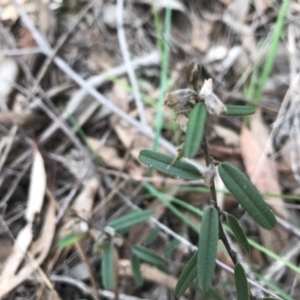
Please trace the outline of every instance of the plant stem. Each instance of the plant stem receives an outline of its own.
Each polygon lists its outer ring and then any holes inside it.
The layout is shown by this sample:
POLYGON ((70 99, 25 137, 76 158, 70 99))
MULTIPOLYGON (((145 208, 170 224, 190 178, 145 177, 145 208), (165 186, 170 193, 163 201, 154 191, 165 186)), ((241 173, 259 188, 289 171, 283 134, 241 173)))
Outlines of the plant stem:
MULTIPOLYGON (((222 215, 220 207, 218 206, 217 199, 216 189, 215 187, 214 180, 211 181, 209 188, 210 189, 211 201, 212 205, 214 206, 218 213, 219 225, 219 238, 223 243, 231 259, 235 266, 238 262, 237 255, 230 245, 229 241, 226 235, 221 221, 221 217, 222 215)), ((204 132, 202 144, 202 148, 204 152, 204 156, 206 164, 207 167, 210 168, 211 164, 214 164, 213 160, 212 160, 208 149, 208 145, 205 133, 205 129, 204 132)), ((193 77, 191 81, 193 88, 193 89, 196 93, 198 96, 198 85, 197 83, 199 78, 199 74, 194 73, 196 74, 190 74, 187 76, 193 75, 193 77)), ((256 299, 249 290, 249 295, 251 300, 255 300, 256 299)), ((200 101, 199 97, 197 100, 200 101)))
MULTIPOLYGON (((229 242, 224 230, 221 220, 221 211, 218 205, 217 201, 216 190, 215 186, 214 181, 213 181, 210 187, 211 201, 214 207, 215 207, 218 212, 219 220, 219 238, 223 243, 231 259, 235 266, 238 263, 237 256, 236 252, 232 249, 229 242)), ((208 148, 208 145, 205 134, 204 135, 203 137, 202 148, 204 152, 204 156, 206 164, 208 168, 212 162, 210 156, 208 148)), ((249 292, 250 298, 251 300, 255 300, 256 298, 254 297, 250 291, 249 292)))
MULTIPOLYGON (((235 264, 239 261, 237 261, 237 256, 235 252, 231 247, 224 231, 221 220, 221 214, 220 209, 217 203, 217 201, 216 190, 215 185, 213 181, 210 187, 211 200, 214 207, 215 207, 218 212, 219 216, 219 237, 222 241, 233 263, 235 264)), ((204 135, 203 139, 202 148, 204 152, 205 162, 208 167, 211 163, 208 147, 207 141, 205 135, 204 135)))

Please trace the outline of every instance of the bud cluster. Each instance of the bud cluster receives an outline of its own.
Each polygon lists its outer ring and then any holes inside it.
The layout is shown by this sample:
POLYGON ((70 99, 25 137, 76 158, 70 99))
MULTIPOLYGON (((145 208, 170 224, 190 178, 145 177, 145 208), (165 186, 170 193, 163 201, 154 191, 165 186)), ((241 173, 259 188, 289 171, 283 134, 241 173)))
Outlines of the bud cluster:
MULTIPOLYGON (((213 91, 213 82, 211 78, 204 80, 204 84, 199 91, 198 83, 201 77, 201 66, 193 62, 188 66, 186 74, 188 83, 192 85, 193 89, 188 88, 177 90, 173 92, 165 94, 165 104, 173 109, 177 114, 185 109, 195 105, 196 103, 203 102, 205 103, 208 113, 214 115, 220 115, 226 113, 226 107, 218 97, 213 91)), ((187 123, 187 118, 185 115, 179 114, 176 120, 182 130, 185 131, 187 123)))

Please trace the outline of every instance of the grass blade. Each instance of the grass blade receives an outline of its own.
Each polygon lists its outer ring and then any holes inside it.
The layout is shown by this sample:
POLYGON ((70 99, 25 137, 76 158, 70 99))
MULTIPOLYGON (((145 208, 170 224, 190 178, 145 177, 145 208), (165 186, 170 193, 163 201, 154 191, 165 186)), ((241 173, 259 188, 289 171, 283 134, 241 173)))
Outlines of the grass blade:
MULTIPOLYGON (((286 300, 295 300, 295 298, 289 295, 289 294, 278 287, 278 283, 275 283, 267 279, 262 275, 258 273, 253 270, 252 271, 252 272, 257 279, 265 285, 267 286, 279 296, 283 299, 286 300)), ((272 299, 271 297, 270 299, 272 299)))
POLYGON ((274 215, 268 206, 259 192, 249 180, 246 175, 234 166, 228 163, 222 163, 219 167, 219 173, 222 180, 227 188, 241 205, 258 224, 264 228, 271 230, 276 224, 276 219, 274 215))
POLYGON ((134 279, 137 286, 142 286, 144 281, 141 273, 140 266, 140 261, 138 257, 134 254, 132 252, 131 259, 131 263, 133 274, 134 279))
POLYGON ((145 240, 143 244, 145 245, 145 246, 150 244, 155 241, 158 236, 159 236, 161 229, 158 227, 156 227, 156 228, 152 230, 145 240))
MULTIPOLYGON (((169 70, 170 59, 170 52, 169 43, 171 39, 171 32, 172 10, 170 4, 171 0, 168 0, 168 3, 166 7, 165 21, 164 28, 165 28, 164 33, 163 39, 164 43, 163 42, 159 43, 161 52, 161 56, 162 66, 161 71, 159 92, 159 97, 157 107, 157 112, 155 120, 155 134, 153 146, 153 150, 157 150, 159 145, 159 139, 161 135, 161 130, 163 126, 163 111, 164 95, 167 89, 168 74, 169 70)), ((159 31, 157 36, 161 36, 159 31)), ((156 29, 159 30, 159 28, 156 29)))
POLYGON ((142 246, 133 246, 132 249, 132 253, 142 260, 159 267, 164 265, 165 262, 163 258, 155 252, 154 251, 142 246))
POLYGON ((217 249, 217 247, 219 236, 219 219, 217 210, 213 207, 209 207, 205 209, 200 230, 200 234, 198 250, 197 272, 200 286, 204 290, 208 290, 211 285, 212 279, 214 274, 217 249))
POLYGON ((263 70, 260 76, 259 77, 260 79, 255 98, 255 99, 257 103, 260 99, 264 90, 267 81, 272 70, 277 51, 280 38, 281 34, 282 34, 282 30, 289 5, 290 1, 288 0, 283 0, 282 3, 277 19, 275 27, 272 36, 270 48, 266 57, 264 67, 263 65, 263 70))
POLYGON ((82 239, 84 235, 79 235, 74 232, 72 232, 63 237, 58 240, 58 247, 61 248, 65 248, 73 245, 77 242, 78 242, 82 239))
POLYGON ((164 255, 169 255, 180 245, 180 241, 176 239, 173 239, 172 241, 168 243, 164 251, 164 255))
POLYGON ((127 214, 108 223, 108 225, 116 230, 121 230, 126 229, 132 226, 145 221, 153 215, 153 211, 151 210, 137 211, 134 210, 127 214))

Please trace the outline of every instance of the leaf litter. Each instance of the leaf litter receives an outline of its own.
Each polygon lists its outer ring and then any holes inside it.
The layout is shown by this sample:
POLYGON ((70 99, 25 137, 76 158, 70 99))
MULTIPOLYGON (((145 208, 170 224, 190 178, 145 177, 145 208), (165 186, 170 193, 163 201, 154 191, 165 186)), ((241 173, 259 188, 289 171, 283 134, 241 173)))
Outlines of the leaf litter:
MULTIPOLYGON (((12 295, 28 299, 36 297, 44 285, 59 299, 75 299, 82 296, 75 287, 66 292, 64 279, 73 280, 67 270, 76 270, 77 274, 87 274, 72 283, 81 287, 83 281, 96 298, 91 274, 100 283, 99 265, 101 258, 101 239, 117 239, 103 230, 108 222, 126 214, 136 205, 140 208, 154 210, 156 219, 166 225, 148 247, 161 255, 172 240, 169 230, 183 236, 187 241, 195 243, 195 235, 169 209, 142 188, 141 181, 148 180, 148 171, 137 160, 139 150, 152 148, 154 122, 157 111, 157 98, 159 94, 160 68, 158 43, 163 43, 163 24, 168 1, 152 1, 144 0, 125 2, 123 9, 123 25, 134 72, 139 84, 144 113, 149 127, 140 122, 136 98, 130 86, 117 35, 117 3, 84 1, 85 7, 76 1, 70 5, 66 2, 19 1, 38 30, 34 34, 25 17, 10 1, 0 0, 0 45, 0 83, 1 88, 0 108, 1 162, 0 189, 4 202, 0 200, 1 224, 1 241, 10 241, 0 251, 0 298, 7 299, 12 295), (102 104, 89 95, 89 87, 78 87, 72 80, 68 71, 42 55, 48 53, 36 39, 38 35, 44 37, 55 51, 51 54, 62 59, 86 85, 91 84, 105 100, 102 104), (62 250, 58 248, 58 239, 68 233, 85 230, 86 236, 75 245, 62 250), (33 152, 33 161, 30 173, 25 169, 33 152), (78 249, 83 249, 87 261, 83 262, 78 249), (57 274, 64 275, 53 282, 49 279, 57 274), (125 114, 112 113, 111 108, 125 114), (10 71, 4 68, 9 64, 10 71)), ((293 250, 299 212, 299 170, 296 159, 299 155, 295 142, 299 132, 297 108, 297 93, 291 87, 296 75, 295 68, 298 64, 299 30, 292 24, 299 11, 297 3, 292 0, 286 20, 288 48, 283 36, 273 70, 268 80, 259 108, 262 116, 249 119, 249 129, 242 118, 221 116, 218 120, 213 115, 208 118, 207 139, 214 158, 222 162, 228 160, 246 172, 260 192, 283 195, 265 197, 274 212, 290 226, 283 227, 277 226, 274 232, 264 232, 244 217, 239 220, 247 235, 278 254, 291 254, 291 259, 295 258, 293 250), (271 134, 278 108, 283 110, 275 124, 281 124, 277 136, 271 134), (293 149, 287 165, 286 144, 293 149), (266 141, 274 142, 275 150, 266 149, 266 141), (293 196, 293 200, 283 200, 286 195, 293 196)), ((252 99, 247 99, 245 91, 270 42, 270 31, 274 28, 279 8, 268 1, 236 1, 170 1, 173 14, 169 82, 168 91, 186 89, 185 68, 191 61, 196 60, 202 67, 201 87, 204 81, 213 78, 211 93, 224 104, 251 105, 252 99)), ((143 244, 155 226, 151 220, 130 229, 122 243, 115 243, 118 280, 118 288, 113 291, 129 297, 159 299, 173 289, 184 262, 192 255, 182 245, 166 257, 170 275, 142 263, 142 275, 146 284, 137 288, 134 284, 130 263, 130 247, 143 244)), ((209 200, 208 193, 194 194, 195 183, 168 180, 162 173, 153 172, 154 185, 167 194, 183 199, 186 203, 204 209, 209 200)), ((177 123, 169 109, 165 107, 162 152, 172 155, 183 142, 187 111, 183 112, 177 123)), ((262 272, 270 270, 271 280, 283 289, 293 285, 294 273, 283 267, 279 277, 272 272, 272 260, 258 252, 253 254, 257 259, 246 261, 249 266, 262 272)), ((220 287, 223 280, 231 280, 231 274, 218 269, 215 278, 215 290, 232 294, 232 286, 220 287)), ((222 208, 240 219, 240 211, 229 195, 223 194, 222 208)), ((229 258, 219 249, 218 258, 229 264, 229 258)), ((182 213, 194 221, 200 220, 183 208, 182 213)), ((195 159, 196 163, 203 164, 203 156, 200 150, 195 159)), ((300 287, 296 283, 290 293, 299 294, 300 287)), ((199 299, 199 292, 195 291, 189 299, 199 299)))

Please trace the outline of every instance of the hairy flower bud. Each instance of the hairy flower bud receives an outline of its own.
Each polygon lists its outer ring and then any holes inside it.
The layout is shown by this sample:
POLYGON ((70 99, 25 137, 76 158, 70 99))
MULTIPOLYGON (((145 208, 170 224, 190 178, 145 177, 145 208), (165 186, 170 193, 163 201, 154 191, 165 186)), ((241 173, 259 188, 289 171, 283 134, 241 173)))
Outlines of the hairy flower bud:
POLYGON ((218 97, 218 96, 213 93, 212 88, 212 79, 207 79, 209 80, 205 80, 203 85, 199 93, 199 97, 204 100, 208 113, 214 115, 220 115, 225 112, 226 112, 226 107, 221 101, 218 97))
POLYGON ((183 108, 188 102, 193 100, 197 95, 193 90, 186 88, 187 89, 182 89, 174 91, 175 92, 167 93, 165 94, 164 103, 166 105, 176 110, 179 109, 183 108))
POLYGON ((188 83, 192 85, 195 85, 200 78, 202 73, 201 66, 198 64, 194 62, 191 62, 187 68, 186 73, 188 83))

